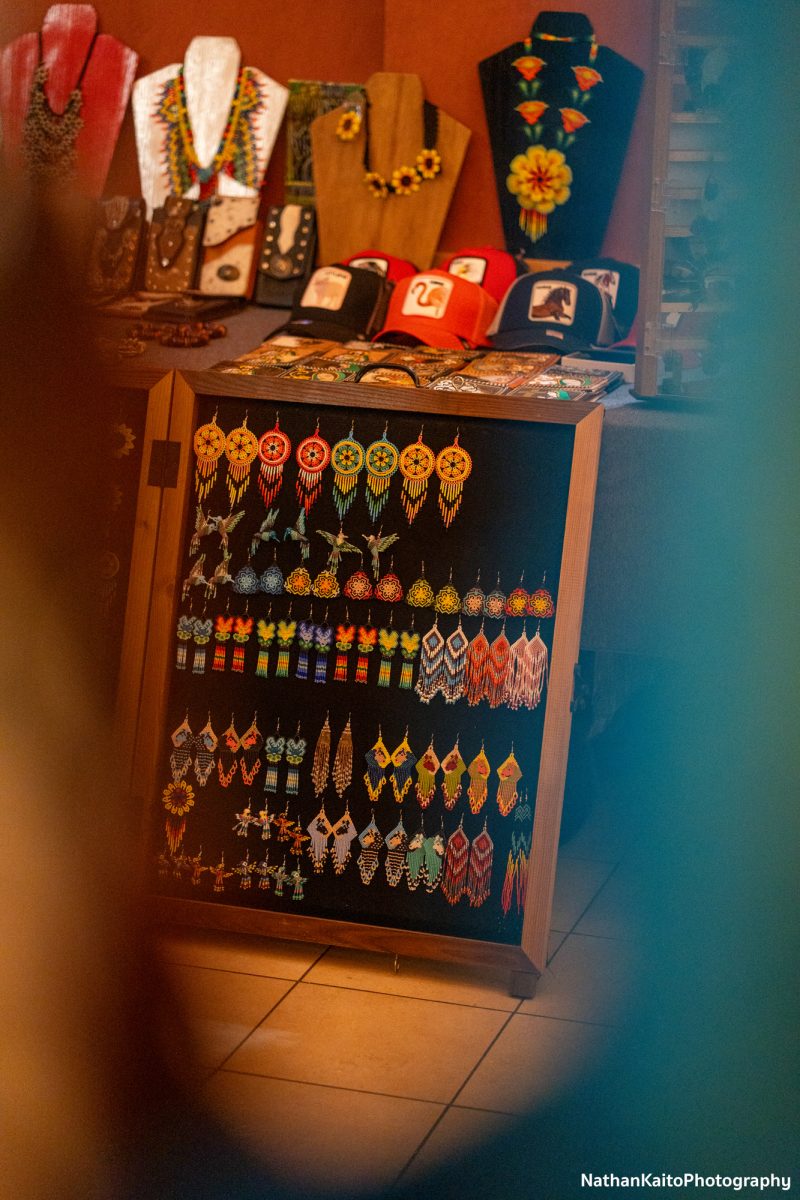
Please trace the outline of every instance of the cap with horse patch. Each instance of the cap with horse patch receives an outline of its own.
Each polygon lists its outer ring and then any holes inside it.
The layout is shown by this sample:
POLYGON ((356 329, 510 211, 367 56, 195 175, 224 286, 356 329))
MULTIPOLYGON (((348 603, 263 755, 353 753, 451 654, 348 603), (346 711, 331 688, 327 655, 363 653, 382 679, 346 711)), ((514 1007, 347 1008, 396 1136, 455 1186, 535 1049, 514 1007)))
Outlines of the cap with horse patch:
POLYGON ((564 353, 587 349, 593 345, 608 344, 616 336, 610 300, 607 295, 580 275, 568 270, 557 270, 521 276, 509 289, 489 332, 493 346, 501 349, 524 350, 545 347, 564 353))

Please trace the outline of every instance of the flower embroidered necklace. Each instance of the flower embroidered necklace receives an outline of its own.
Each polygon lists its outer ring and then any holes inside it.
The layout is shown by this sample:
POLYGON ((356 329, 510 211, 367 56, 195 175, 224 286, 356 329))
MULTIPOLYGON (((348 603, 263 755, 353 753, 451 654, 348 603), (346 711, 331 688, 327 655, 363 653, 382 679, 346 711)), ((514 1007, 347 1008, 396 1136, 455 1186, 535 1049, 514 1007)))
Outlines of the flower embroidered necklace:
MULTIPOLYGON (((521 77, 517 82, 523 100, 514 108, 521 118, 528 144, 526 151, 515 156, 510 163, 506 186, 520 205, 519 226, 534 243, 547 232, 548 216, 570 199, 573 174, 564 152, 576 141, 576 134, 591 121, 584 111, 592 97, 592 89, 603 82, 602 75, 590 65, 570 65, 573 80, 563 100, 573 102, 562 107, 537 98, 542 84, 538 76, 549 64, 546 60, 531 53, 532 41, 530 36, 523 44, 524 53, 510 64, 521 77), (556 145, 544 146, 542 139, 551 137, 556 145), (557 112, 556 124, 551 118, 557 112)), ((536 31, 532 36, 543 42, 577 43, 589 42, 589 63, 596 61, 598 47, 594 34, 588 37, 565 37, 536 31)))
POLYGON ((261 89, 249 68, 243 66, 238 74, 231 107, 218 148, 210 163, 204 167, 199 163, 187 107, 184 69, 181 64, 175 78, 166 82, 156 115, 166 129, 164 164, 173 194, 183 195, 198 182, 200 190, 200 198, 204 199, 216 192, 219 174, 225 174, 247 188, 258 188, 258 145, 254 125, 255 114, 263 104, 261 89))
POLYGON ((353 140, 364 126, 364 150, 363 155, 364 183, 376 199, 385 199, 392 195, 409 195, 418 191, 421 183, 435 179, 441 173, 442 161, 437 149, 439 120, 439 109, 428 101, 423 101, 423 149, 416 155, 415 166, 403 165, 392 171, 391 178, 387 178, 372 169, 369 115, 370 103, 367 98, 362 121, 361 113, 356 109, 346 111, 339 120, 336 133, 341 141, 353 140))

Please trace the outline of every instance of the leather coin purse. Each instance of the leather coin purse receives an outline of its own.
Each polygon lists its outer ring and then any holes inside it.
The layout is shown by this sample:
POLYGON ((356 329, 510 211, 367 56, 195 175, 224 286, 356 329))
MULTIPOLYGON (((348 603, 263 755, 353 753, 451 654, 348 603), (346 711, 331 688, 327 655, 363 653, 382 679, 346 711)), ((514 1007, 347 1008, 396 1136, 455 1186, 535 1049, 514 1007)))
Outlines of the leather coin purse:
POLYGON ((154 292, 179 292, 192 288, 196 278, 204 216, 203 210, 193 201, 174 196, 168 196, 163 206, 154 210, 148 243, 145 282, 146 290, 154 292))
POLYGON ((298 290, 309 278, 313 270, 316 246, 316 231, 314 208, 293 204, 268 208, 254 296, 256 303, 270 307, 291 308, 298 290))
POLYGON ((259 197, 216 197, 208 203, 198 283, 198 290, 205 295, 249 297, 253 287, 262 227, 258 219, 259 197))
POLYGON ((145 207, 144 200, 118 196, 100 202, 98 222, 91 241, 87 277, 87 285, 90 296, 95 299, 109 299, 126 294, 138 287, 145 243, 145 207))

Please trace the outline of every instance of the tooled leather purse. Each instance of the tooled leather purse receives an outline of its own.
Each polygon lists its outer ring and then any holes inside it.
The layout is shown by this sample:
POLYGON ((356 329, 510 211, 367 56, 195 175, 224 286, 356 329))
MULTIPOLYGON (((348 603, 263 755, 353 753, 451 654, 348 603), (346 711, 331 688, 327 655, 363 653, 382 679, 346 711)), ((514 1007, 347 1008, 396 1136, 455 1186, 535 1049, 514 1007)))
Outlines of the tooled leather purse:
POLYGON ((116 196, 100 202, 98 221, 91 240, 87 274, 87 286, 90 297, 94 300, 115 298, 134 290, 138 285, 145 243, 145 206, 143 200, 121 196, 116 196))
POLYGON ((163 206, 154 210, 148 243, 145 282, 146 290, 156 292, 179 292, 192 288, 195 283, 200 251, 204 212, 195 202, 176 196, 168 196, 163 206))
POLYGON ((214 196, 208 203, 197 289, 203 294, 218 296, 249 297, 252 291, 262 230, 262 226, 258 219, 259 198, 214 196))
POLYGON ((314 208, 292 204, 272 207, 268 210, 258 269, 254 299, 260 305, 283 308, 292 308, 297 291, 309 278, 313 270, 316 245, 316 231, 314 208))

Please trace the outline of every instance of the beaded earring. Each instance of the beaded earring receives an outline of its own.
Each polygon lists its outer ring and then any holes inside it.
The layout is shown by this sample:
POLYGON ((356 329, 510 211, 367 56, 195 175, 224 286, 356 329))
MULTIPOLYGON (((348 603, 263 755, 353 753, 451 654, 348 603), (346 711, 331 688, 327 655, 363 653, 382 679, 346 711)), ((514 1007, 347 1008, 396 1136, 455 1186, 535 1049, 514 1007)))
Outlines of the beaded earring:
POLYGON ((214 754, 218 745, 218 739, 211 725, 210 713, 207 722, 198 734, 195 740, 195 753, 193 765, 196 779, 200 787, 204 787, 213 771, 215 764, 214 754))
POLYGON ((482 830, 473 840, 470 850, 469 866, 465 888, 465 892, 471 907, 479 907, 485 902, 490 893, 490 885, 494 846, 487 828, 486 818, 482 830))
POLYGON ((255 714, 251 725, 241 737, 241 751, 240 765, 242 782, 247 786, 251 786, 262 765, 260 755, 264 739, 257 726, 257 714, 255 714))
POLYGON ((388 499, 390 480, 399 467, 399 453, 396 446, 387 439, 388 424, 381 438, 371 443, 367 448, 365 458, 367 472, 366 493, 367 506, 372 522, 377 521, 388 499))
POLYGON ((390 570, 382 575, 378 580, 375 586, 375 597, 383 602, 391 604, 397 603, 403 599, 404 591, 400 580, 393 570, 393 557, 390 561, 390 570))
POLYGON ((306 561, 310 556, 310 541, 306 531, 306 514, 305 510, 301 508, 294 525, 288 527, 284 530, 283 541, 289 539, 300 544, 301 561, 306 561))
POLYGON ((237 756, 242 742, 235 730, 233 713, 230 724, 220 739, 220 749, 217 761, 218 775, 221 786, 228 787, 231 783, 238 767, 238 760, 237 756))
POLYGON ((297 631, 297 642, 299 650, 298 660, 296 666, 295 677, 305 682, 308 678, 309 656, 314 644, 314 638, 316 626, 313 620, 313 610, 310 609, 308 619, 299 623, 297 631))
POLYGON ((462 790, 461 780, 466 770, 466 764, 461 756, 458 737, 454 746, 441 762, 441 768, 444 774, 444 778, 441 785, 441 789, 445 806, 449 811, 453 808, 460 797, 462 790))
POLYGON ((226 666, 227 645, 233 630, 234 618, 228 615, 228 608, 226 605, 226 612, 217 616, 214 625, 214 636, 216 644, 212 661, 212 671, 224 671, 226 666))
POLYGON ((372 805, 377 802, 387 781, 385 771, 390 762, 390 755, 379 730, 377 742, 364 754, 367 770, 363 778, 372 805))
POLYGON ((426 608, 433 607, 434 603, 434 593, 432 587, 425 577, 425 567, 424 562, 421 565, 421 576, 411 585, 406 594, 406 602, 410 607, 426 608))
POLYGON ((188 710, 182 723, 173 731, 170 739, 173 747, 169 757, 170 772, 173 782, 179 782, 187 773, 192 761, 192 752, 194 740, 194 736, 189 723, 188 710))
POLYGON ((192 639, 194 631, 195 619, 191 612, 191 605, 189 614, 179 615, 176 632, 177 640, 175 666, 176 670, 186 670, 188 661, 188 644, 192 639))
POLYGON ((472 458, 459 444, 459 434, 457 433, 452 444, 444 448, 436 457, 435 468, 440 481, 440 487, 438 500, 439 508, 445 528, 449 528, 459 511, 461 504, 464 484, 472 471, 472 458))
POLYGON ((297 497, 304 510, 307 518, 311 508, 318 498, 322 489, 322 476, 331 459, 331 446, 319 434, 319 423, 314 434, 306 438, 297 445, 296 458, 299 469, 296 485, 297 497))
POLYGON ((363 554, 360 568, 352 573, 344 585, 343 590, 344 595, 349 599, 358 601, 372 599, 373 591, 372 583, 369 577, 363 569, 363 554))
POLYGON ((326 683, 327 679, 328 660, 332 648, 334 632, 333 627, 327 623, 327 608, 322 624, 316 624, 314 632, 314 645, 316 652, 314 683, 326 683))
POLYGON ((449 904, 454 905, 461 899, 465 892, 468 867, 468 860, 470 843, 463 829, 463 818, 459 825, 447 841, 440 887, 445 899, 449 904))
POLYGON ((276 678, 288 678, 290 653, 297 629, 297 621, 291 619, 291 605, 286 619, 279 620, 277 624, 276 636, 279 650, 276 668, 276 678))
POLYGON ((480 629, 476 637, 468 644, 465 667, 465 681, 464 694, 470 706, 475 706, 482 700, 484 693, 485 676, 490 647, 484 631, 484 621, 482 620, 480 629))
POLYGON ((326 856, 328 852, 328 840, 332 832, 332 827, 327 817, 323 803, 319 812, 306 829, 310 837, 308 852, 312 862, 314 873, 322 873, 326 856))
POLYGON ((331 731, 328 712, 316 744, 312 766, 311 776, 315 797, 321 796, 324 791, 328 779, 331 744, 331 731))
POLYGON ((268 613, 268 619, 258 619, 256 626, 256 633, 259 650, 256 666, 256 675, 263 678, 268 677, 269 667, 269 654, 276 635, 276 623, 271 619, 271 604, 268 613))
POLYGON ((411 629, 402 632, 400 636, 400 647, 402 658, 401 672, 398 687, 404 690, 411 690, 413 683, 413 667, 420 650, 421 640, 419 633, 414 630, 414 619, 412 614, 412 622, 411 629))
MULTIPOLYGON (((275 735, 268 736, 265 741, 264 749, 266 764, 264 787, 265 793, 277 794, 279 765, 283 756, 285 744, 285 738, 280 735, 280 720, 277 721, 275 735)), ((264 817, 268 820, 269 814, 265 808, 264 817)), ((263 836, 266 841, 269 835, 268 830, 263 836)))
POLYGON ((408 846, 408 837, 404 827, 401 813, 399 821, 393 830, 386 835, 385 843, 387 848, 387 854, 385 862, 385 870, 387 882, 393 887, 397 886, 404 875, 406 854, 408 846))
POLYGON ((522 772, 514 755, 513 745, 511 751, 505 760, 497 769, 499 780, 497 795, 497 802, 499 810, 502 816, 507 816, 517 803, 518 799, 517 785, 522 777, 522 772))
POLYGON ((274 509, 270 508, 267 513, 266 517, 261 524, 259 528, 252 536, 250 546, 250 558, 254 557, 261 546, 272 542, 279 543, 280 539, 278 535, 275 531, 275 527, 279 514, 279 509, 274 509))
POLYGON ((422 428, 417 441, 405 447, 399 454, 399 469, 403 479, 401 502, 409 525, 413 523, 425 501, 427 494, 428 482, 434 471, 436 458, 432 449, 422 441, 422 428))
POLYGON ((265 505, 269 509, 280 490, 283 480, 283 468, 291 453, 291 443, 287 435, 280 430, 278 414, 276 413, 275 426, 260 437, 258 444, 258 455, 260 462, 258 481, 258 487, 265 505))
POLYGON ((462 613, 467 616, 477 617, 483 615, 485 602, 485 595, 483 591, 480 587, 480 571, 478 571, 475 585, 466 592, 462 601, 462 613))
POLYGON ((245 615, 234 617, 233 638, 234 643, 232 655, 231 670, 240 674, 244 671, 245 657, 245 647, 252 634, 254 623, 254 619, 250 617, 246 609, 245 615))
POLYGON ((398 540, 399 535, 396 534, 382 535, 382 529, 380 529, 377 534, 362 535, 367 544, 367 548, 370 554, 374 580, 378 581, 380 576, 380 555, 398 540))
POLYGON ((460 612, 461 604, 461 597, 455 588, 452 583, 452 568, 451 568, 448 581, 437 593, 435 597, 434 606, 436 612, 446 615, 454 615, 460 612))
POLYGON ((342 874, 350 860, 351 854, 351 844, 357 835, 347 805, 344 813, 332 827, 331 832, 333 840, 330 855, 335 875, 342 874))
POLYGON ((384 840, 375 821, 373 812, 369 823, 361 833, 358 839, 361 846, 361 852, 357 861, 360 876, 363 884, 368 885, 372 880, 379 866, 379 852, 384 844, 384 840))
POLYGON ((436 785, 436 777, 441 765, 434 749, 433 735, 429 746, 416 764, 417 780, 415 790, 418 801, 422 809, 427 808, 434 796, 436 785))
POLYGON ((336 625, 335 640, 337 654, 335 663, 334 676, 334 681, 346 682, 348 673, 348 655, 352 648, 356 634, 356 626, 349 623, 349 615, 346 609, 345 623, 336 625))
POLYGON ((381 627, 378 634, 378 649, 380 656, 380 665, 377 683, 378 687, 390 687, 392 662, 398 646, 400 637, 399 633, 391 627, 391 620, 389 627, 381 627))
POLYGON ((369 656, 375 649, 378 639, 378 630, 370 625, 370 613, 368 613, 367 624, 358 626, 357 639, 358 656, 354 682, 366 684, 368 680, 369 656))
POLYGON ((352 780, 353 756, 353 745, 350 718, 349 714, 347 721, 338 743, 331 776, 335 789, 340 799, 352 780))
POLYGON ((500 576, 498 572, 497 582, 495 587, 491 592, 486 595, 484 603, 484 615, 491 619, 502 619, 505 615, 505 610, 507 599, 506 594, 501 591, 500 586, 500 576))
POLYGON ((522 585, 524 578, 524 572, 522 572, 518 586, 510 592, 507 598, 505 608, 505 612, 507 616, 516 617, 522 617, 526 614, 529 601, 529 596, 522 585))
POLYGON ((468 640, 459 621, 457 628, 450 634, 445 643, 442 670, 441 691, 447 704, 455 703, 463 694, 465 677, 468 640))
POLYGON ((226 441, 224 432, 217 423, 218 412, 216 410, 211 422, 200 426, 196 431, 193 438, 193 447, 196 458, 194 485, 198 500, 202 502, 212 489, 216 476, 219 460, 223 453, 226 441))
POLYGON ((354 425, 351 424, 349 434, 334 445, 331 454, 331 463, 334 471, 333 502, 339 517, 342 521, 356 498, 358 477, 365 464, 365 451, 363 446, 354 436, 354 425))
POLYGON ((528 600, 527 610, 528 614, 539 619, 545 619, 554 616, 555 610, 555 604, 551 592, 545 587, 546 577, 546 572, 542 580, 542 586, 531 594, 528 600))
POLYGON ((490 646, 485 671, 483 693, 489 704, 490 708, 496 708, 502 704, 510 662, 511 647, 505 632, 505 620, 499 633, 490 646))
POLYGON ((286 782, 286 794, 292 796, 297 795, 299 791, 300 770, 307 748, 307 740, 300 737, 300 724, 299 721, 295 738, 287 738, 285 751, 288 768, 286 782))
POLYGON ((390 761, 394 768, 391 778, 391 784, 395 799, 398 804, 402 803, 412 783, 412 773, 417 761, 408 742, 408 727, 406 730, 403 739, 391 755, 390 761))
POLYGON ((415 690, 423 703, 429 703, 441 688, 444 662, 445 639, 438 627, 438 616, 434 624, 421 640, 420 666, 415 690))
POLYGON ((491 768, 482 743, 480 751, 470 763, 467 770, 470 780, 467 795, 470 809, 473 814, 477 814, 483 806, 488 796, 488 781, 491 772, 491 768))
MULTIPOLYGON (((213 622, 211 618, 195 618, 193 638, 195 648, 192 667, 192 673, 196 675, 203 674, 205 671, 207 648, 212 636, 213 622)), ((205 605, 203 611, 205 614, 205 605)))
POLYGON ((250 470, 258 452, 258 441, 254 434, 247 427, 247 413, 241 425, 230 432, 225 440, 225 455, 228 461, 226 483, 231 507, 239 501, 248 487, 250 478, 250 470))
POLYGON ((260 590, 264 593, 270 595, 279 595, 283 593, 284 587, 284 578, 283 573, 277 563, 277 546, 274 550, 274 557, 273 562, 262 574, 259 581, 260 590))

